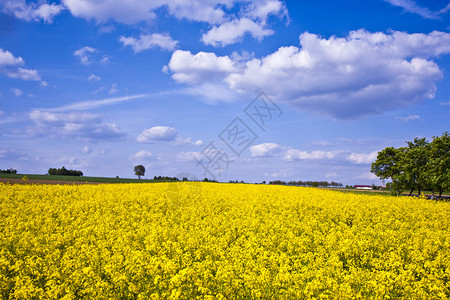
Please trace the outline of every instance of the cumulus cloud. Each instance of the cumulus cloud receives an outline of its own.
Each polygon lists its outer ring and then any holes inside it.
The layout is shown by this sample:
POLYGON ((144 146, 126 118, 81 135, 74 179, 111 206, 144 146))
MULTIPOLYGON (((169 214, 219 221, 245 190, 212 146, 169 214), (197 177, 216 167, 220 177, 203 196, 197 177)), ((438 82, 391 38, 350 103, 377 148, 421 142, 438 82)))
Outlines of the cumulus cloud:
POLYGON ((233 62, 228 56, 216 56, 214 53, 200 52, 194 55, 189 51, 178 50, 173 53, 170 61, 168 67, 173 73, 172 78, 177 81, 194 84, 203 83, 207 81, 221 80, 227 75, 238 71, 233 62))
POLYGON ((252 157, 272 157, 276 154, 280 152, 282 150, 281 146, 275 143, 262 143, 264 144, 255 145, 249 148, 252 157))
POLYGON ((34 3, 32 2, 28 3, 24 0, 4 0, 0 2, 1 11, 7 14, 12 15, 17 18, 27 21, 43 21, 48 23, 52 23, 55 16, 61 13, 64 9, 64 5, 58 5, 54 3, 49 4, 45 2, 34 3))
POLYGON ((135 153, 134 153, 130 156, 130 160, 137 161, 147 161, 154 160, 156 159, 152 153, 152 152, 144 150, 142 150, 135 153))
POLYGON ((256 18, 265 19, 270 15, 278 15, 282 16, 286 15, 286 9, 282 1, 274 0, 243 1, 233 0, 191 0, 175 1, 161 0, 157 1, 137 0, 119 1, 121 0, 105 0, 100 2, 87 0, 63 0, 63 2, 73 15, 89 19, 95 19, 100 23, 112 20, 127 24, 131 24, 150 20, 156 18, 155 11, 163 7, 167 8, 169 14, 179 19, 184 19, 193 21, 206 22, 210 24, 220 24, 226 22, 230 16, 224 9, 229 11, 234 7, 241 13, 256 18))
MULTIPOLYGON (((24 60, 20 57, 15 57, 10 51, 4 50, 0 48, 0 72, 3 73, 12 78, 25 80, 30 81, 39 81, 42 79, 39 75, 37 70, 27 69, 20 67, 25 64, 24 60)), ((42 81, 41 84, 45 86, 46 82, 42 81)))
POLYGON ((164 126, 157 126, 150 128, 146 129, 137 137, 137 141, 141 143, 148 143, 165 142, 174 141, 177 135, 177 130, 176 132, 175 128, 164 126))
POLYGON ((139 143, 152 143, 167 142, 174 146, 187 145, 194 145, 198 146, 203 144, 202 140, 193 141, 191 137, 184 138, 179 135, 175 128, 164 126, 156 126, 146 129, 144 129, 142 133, 136 138, 139 143))
POLYGON ((352 153, 346 156, 346 159, 351 162, 355 164, 370 164, 376 160, 378 153, 378 151, 374 151, 370 153, 352 153))
POLYGON ((235 62, 228 56, 217 56, 213 53, 200 52, 196 54, 180 50, 174 53, 168 65, 168 71, 172 72, 172 78, 179 82, 191 84, 203 84, 211 81, 225 83, 231 89, 240 93, 255 94, 262 89, 274 99, 288 104, 298 109, 327 115, 339 119, 355 119, 418 103, 425 100, 434 98, 436 90, 436 82, 442 79, 443 74, 439 67, 432 59, 450 52, 450 33, 434 32, 427 34, 411 34, 395 31, 388 33, 371 33, 364 30, 350 32, 347 37, 339 38, 334 36, 327 39, 311 33, 305 33, 300 36, 300 47, 293 46, 283 47, 263 58, 252 58, 244 64, 235 62))
POLYGON ((74 137, 77 138, 93 140, 115 140, 124 138, 125 134, 121 128, 115 123, 103 123, 99 115, 88 113, 75 112, 61 113, 57 113, 39 110, 33 110, 29 115, 30 119, 36 124, 28 130, 28 134, 38 136, 43 135, 58 138, 74 137))
POLYGON ((243 18, 235 20, 214 27, 209 31, 202 36, 202 41, 207 45, 211 45, 216 47, 220 46, 224 46, 235 43, 241 40, 247 34, 258 40, 262 40, 265 36, 272 35, 274 32, 270 29, 264 29, 263 25, 247 18, 243 18))
POLYGON ((169 35, 165 35, 154 33, 156 34, 146 34, 148 35, 141 34, 138 39, 133 37, 129 37, 121 36, 120 41, 124 46, 128 46, 132 47, 133 51, 136 53, 152 48, 158 47, 164 50, 173 51, 178 43, 178 41, 173 40, 169 35))
MULTIPOLYGON (((275 16, 281 18, 287 17, 287 9, 283 2, 279 0, 188 0, 176 1, 160 0, 156 1, 140 0, 130 0, 126 1, 116 0, 91 1, 87 0, 63 0, 64 4, 74 16, 97 20, 98 23, 105 23, 111 20, 127 24, 135 24, 140 22, 153 20, 158 17, 156 11, 164 7, 169 15, 181 20, 204 22, 212 26, 211 30, 204 37, 205 44, 224 45, 239 41, 247 33, 256 38, 260 39, 274 32, 265 28, 268 16, 275 16)), ((137 52, 156 46, 172 51, 176 47, 176 42, 163 36, 144 35, 139 39, 122 37, 121 41, 133 47, 134 51, 137 52)))

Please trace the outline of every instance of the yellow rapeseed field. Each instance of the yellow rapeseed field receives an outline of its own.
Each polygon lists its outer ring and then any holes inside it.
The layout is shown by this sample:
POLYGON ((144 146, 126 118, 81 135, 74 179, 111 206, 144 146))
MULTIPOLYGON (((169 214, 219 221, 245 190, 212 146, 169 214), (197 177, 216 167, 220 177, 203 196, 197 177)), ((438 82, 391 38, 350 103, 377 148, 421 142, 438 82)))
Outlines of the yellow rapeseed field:
POLYGON ((438 202, 418 198, 360 195, 308 188, 258 185, 183 182, 178 183, 81 185, 18 185, 0 184, 0 294, 2 299, 290 299, 328 299, 371 298, 444 299, 450 297, 450 203, 438 202))

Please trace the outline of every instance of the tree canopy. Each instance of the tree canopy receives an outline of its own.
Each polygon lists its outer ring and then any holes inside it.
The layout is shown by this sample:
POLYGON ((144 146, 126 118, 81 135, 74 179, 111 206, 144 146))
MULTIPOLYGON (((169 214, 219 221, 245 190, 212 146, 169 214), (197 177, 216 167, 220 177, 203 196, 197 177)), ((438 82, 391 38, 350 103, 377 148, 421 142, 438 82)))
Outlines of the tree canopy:
POLYGON ((142 178, 140 177, 145 175, 145 171, 146 171, 144 166, 142 165, 138 165, 134 167, 134 170, 136 177, 137 175, 140 180, 142 178))
POLYGON ((412 141, 406 142, 406 146, 398 148, 388 147, 378 153, 377 160, 371 164, 371 171, 381 179, 388 179, 392 180, 391 189, 395 194, 399 194, 405 189, 410 190, 410 196, 416 189, 420 195, 421 191, 425 190, 437 191, 440 198, 443 192, 450 188, 450 137, 447 131, 440 136, 434 136, 431 142, 427 141, 426 138, 416 138, 412 141))

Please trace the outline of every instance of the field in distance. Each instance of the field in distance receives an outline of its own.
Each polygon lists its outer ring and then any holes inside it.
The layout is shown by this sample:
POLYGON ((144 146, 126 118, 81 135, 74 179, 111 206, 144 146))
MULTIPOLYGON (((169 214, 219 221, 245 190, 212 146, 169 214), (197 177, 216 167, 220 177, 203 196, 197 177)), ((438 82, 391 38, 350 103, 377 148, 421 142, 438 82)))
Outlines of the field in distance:
POLYGON ((27 174, 16 174, 0 173, 0 182, 19 183, 23 183, 22 177, 26 176, 28 180, 28 183, 39 183, 43 184, 48 183, 62 183, 66 182, 75 183, 135 183, 140 183, 161 182, 161 180, 145 179, 116 178, 110 177, 100 177, 78 176, 49 175, 27 174))

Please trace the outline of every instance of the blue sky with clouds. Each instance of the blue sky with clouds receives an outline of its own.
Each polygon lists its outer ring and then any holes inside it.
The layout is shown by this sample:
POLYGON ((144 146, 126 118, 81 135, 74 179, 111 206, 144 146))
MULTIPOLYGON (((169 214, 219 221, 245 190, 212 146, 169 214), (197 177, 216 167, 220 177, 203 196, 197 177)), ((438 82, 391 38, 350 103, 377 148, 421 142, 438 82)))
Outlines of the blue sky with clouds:
POLYGON ((45 174, 51 166, 82 170, 86 176, 134 177, 133 168, 137 163, 147 167, 146 177, 191 173, 198 178, 215 178, 220 181, 237 180, 256 182, 275 180, 331 180, 349 184, 369 184, 377 181, 368 170, 378 151, 388 146, 400 146, 417 136, 431 138, 450 128, 450 3, 446 1, 374 0, 365 1, 197 0, 159 1, 155 0, 103 1, 73 0, 51 1, 0 0, 0 169, 15 168, 21 173, 45 174))

